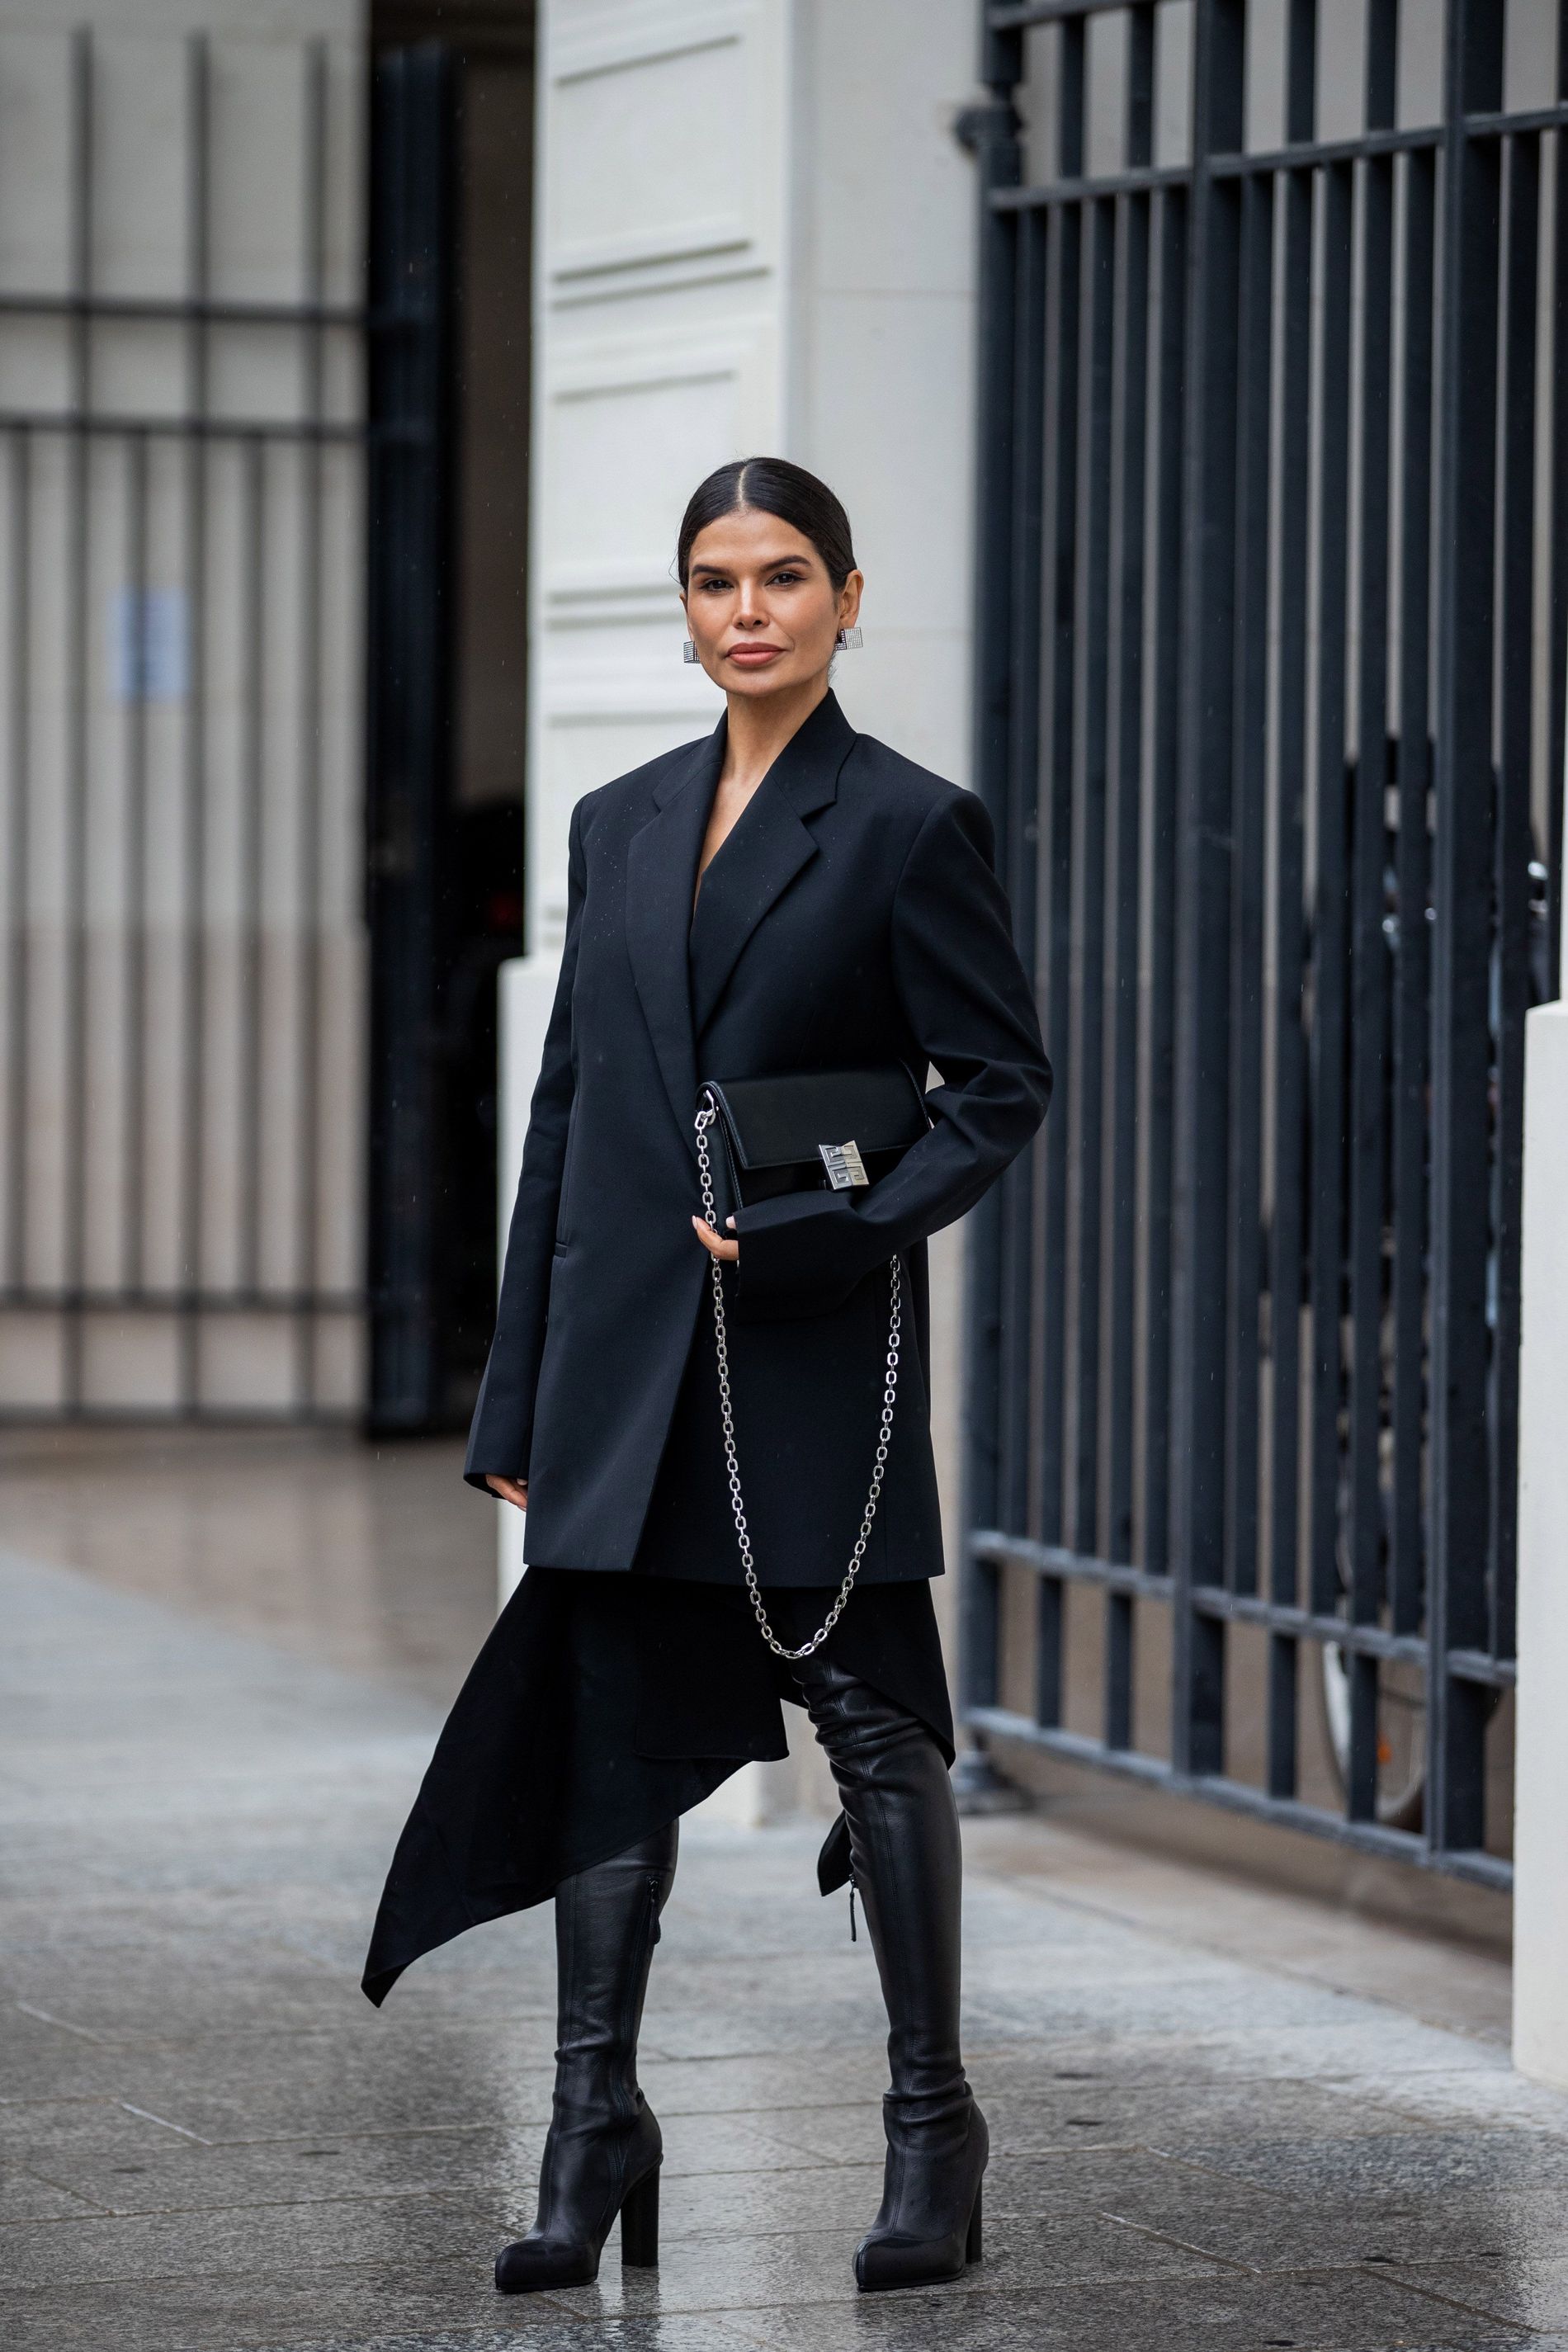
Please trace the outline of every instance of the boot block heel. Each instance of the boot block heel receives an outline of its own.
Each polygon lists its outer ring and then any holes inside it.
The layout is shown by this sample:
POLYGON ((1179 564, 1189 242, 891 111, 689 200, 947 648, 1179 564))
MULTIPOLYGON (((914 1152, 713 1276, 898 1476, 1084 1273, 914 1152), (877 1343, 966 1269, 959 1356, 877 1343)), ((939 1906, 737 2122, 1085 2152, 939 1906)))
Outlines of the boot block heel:
POLYGON ((621 2251, 623 2266, 657 2268, 658 2260, 658 2225, 659 2168, 657 2164, 628 2191, 621 2209, 621 2251))
POLYGON ((983 2190, 977 2187, 968 2227, 965 2249, 965 2264, 976 2263, 983 2259, 983 2216, 982 2212, 983 2190))

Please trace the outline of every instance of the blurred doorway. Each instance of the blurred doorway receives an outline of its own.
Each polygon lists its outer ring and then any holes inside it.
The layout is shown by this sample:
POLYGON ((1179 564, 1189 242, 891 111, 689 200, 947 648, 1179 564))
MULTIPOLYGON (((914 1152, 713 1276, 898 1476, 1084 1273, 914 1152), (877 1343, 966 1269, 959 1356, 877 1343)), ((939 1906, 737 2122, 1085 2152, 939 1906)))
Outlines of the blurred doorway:
POLYGON ((400 5, 378 13, 373 77, 371 289, 370 724, 367 788, 372 1067, 369 1188, 370 1420, 377 1430, 437 1429, 463 1422, 476 1392, 492 1321, 496 1225, 496 970, 521 943, 533 6, 489 5, 458 9, 400 5))

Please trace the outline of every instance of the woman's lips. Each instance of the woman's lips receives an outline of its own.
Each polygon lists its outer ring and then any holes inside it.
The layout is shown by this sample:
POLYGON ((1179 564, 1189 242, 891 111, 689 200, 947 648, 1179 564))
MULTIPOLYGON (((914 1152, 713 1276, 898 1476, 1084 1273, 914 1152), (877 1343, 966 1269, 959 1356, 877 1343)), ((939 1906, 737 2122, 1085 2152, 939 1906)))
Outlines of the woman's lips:
POLYGON ((725 658, 742 667, 763 667, 782 656, 786 648, 769 645, 748 644, 731 648, 725 658))

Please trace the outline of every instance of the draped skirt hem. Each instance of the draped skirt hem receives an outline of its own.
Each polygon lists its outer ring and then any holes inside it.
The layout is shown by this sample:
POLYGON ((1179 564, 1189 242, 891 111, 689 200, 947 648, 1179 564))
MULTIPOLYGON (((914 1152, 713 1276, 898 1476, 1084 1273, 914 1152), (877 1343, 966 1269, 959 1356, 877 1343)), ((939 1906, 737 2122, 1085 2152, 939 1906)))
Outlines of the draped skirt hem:
MULTIPOLYGON (((485 1643, 450 1712, 394 1857, 372 1934, 362 1989, 378 2007, 411 1961, 473 1927, 542 1902, 562 1880, 612 1856, 700 1803, 745 1762, 781 1760, 789 1754, 780 1701, 800 1697, 787 1668, 764 1646, 743 1590, 699 1582, 531 1567, 485 1643)), ((828 1643, 834 1660, 924 1722, 951 1764, 954 1750, 951 1708, 929 1584, 922 1580, 858 1588, 828 1643)), ((769 1589, 765 1601, 781 1640, 793 1647, 810 1638, 832 1601, 830 1590, 769 1589)), ((848 1877, 847 1843, 841 1815, 826 1839, 817 1873, 825 1895, 848 1877)))

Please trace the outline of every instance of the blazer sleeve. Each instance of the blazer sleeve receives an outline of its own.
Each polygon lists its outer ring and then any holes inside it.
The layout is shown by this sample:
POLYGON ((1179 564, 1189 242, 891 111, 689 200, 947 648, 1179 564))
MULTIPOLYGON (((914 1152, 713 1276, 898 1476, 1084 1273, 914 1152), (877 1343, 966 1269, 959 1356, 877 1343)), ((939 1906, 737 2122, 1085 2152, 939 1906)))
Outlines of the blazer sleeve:
POLYGON ((743 1319, 783 1319, 830 1311, 875 1267, 965 1213, 1032 1138, 1047 1113, 1052 1083, 1030 982, 1013 943, 1007 901, 994 872, 994 834, 988 812, 973 793, 959 791, 940 800, 928 814, 905 861, 891 909, 891 954, 897 992, 916 1042, 942 1081, 924 1097, 934 1124, 887 1176, 865 1192, 791 1193, 743 1207, 735 1215, 740 1241, 735 1309, 743 1319))
POLYGON ((464 1476, 483 1493, 489 1473, 521 1479, 527 1475, 536 1385, 543 1349, 549 1286, 574 1084, 571 1006, 585 888, 580 803, 572 815, 569 840, 567 922, 559 977, 530 1112, 516 1200, 509 1229, 495 1332, 471 1424, 464 1476))

